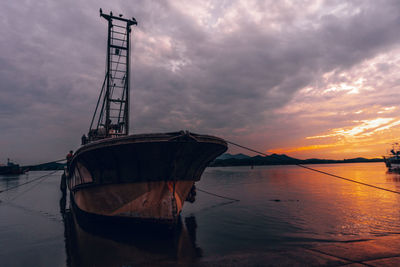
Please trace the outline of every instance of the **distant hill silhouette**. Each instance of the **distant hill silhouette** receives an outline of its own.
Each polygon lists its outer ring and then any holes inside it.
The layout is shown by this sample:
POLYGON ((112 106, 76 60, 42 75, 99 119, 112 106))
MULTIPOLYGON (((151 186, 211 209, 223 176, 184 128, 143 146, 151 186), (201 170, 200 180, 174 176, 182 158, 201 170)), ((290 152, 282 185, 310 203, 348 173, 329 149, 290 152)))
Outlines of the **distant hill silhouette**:
POLYGON ((28 166, 23 166, 23 168, 25 168, 31 171, 46 170, 64 170, 64 166, 66 166, 66 164, 59 163, 53 162, 51 163, 47 163, 38 165, 28 166))
POLYGON ((345 163, 368 162, 381 162, 384 160, 379 158, 369 159, 364 158, 360 157, 349 159, 340 160, 320 159, 313 158, 311 159, 302 160, 290 157, 284 154, 273 154, 269 156, 257 156, 251 157, 244 154, 238 154, 234 155, 227 153, 222 155, 212 162, 209 166, 240 166, 263 165, 282 165, 305 164, 316 164, 339 163, 345 163))
POLYGON ((217 158, 218 159, 224 160, 227 159, 239 159, 250 158, 250 156, 245 155, 241 153, 237 154, 233 154, 235 155, 228 153, 226 153, 222 155, 217 158))

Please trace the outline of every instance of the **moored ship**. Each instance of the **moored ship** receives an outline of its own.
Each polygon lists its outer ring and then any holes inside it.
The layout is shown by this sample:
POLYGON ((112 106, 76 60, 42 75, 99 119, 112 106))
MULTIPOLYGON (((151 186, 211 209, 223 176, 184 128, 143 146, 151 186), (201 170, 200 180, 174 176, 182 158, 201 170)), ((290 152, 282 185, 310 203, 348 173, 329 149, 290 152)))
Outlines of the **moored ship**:
POLYGON ((27 171, 22 168, 21 168, 19 164, 14 163, 9 160, 11 159, 7 159, 7 165, 0 165, 0 175, 13 175, 22 174, 26 172, 27 171))
POLYGON ((124 19, 122 15, 116 16, 104 14, 100 8, 100 16, 108 21, 107 64, 107 70, 88 135, 82 137, 82 147, 75 152, 69 164, 67 175, 67 180, 73 206, 82 214, 93 215, 99 219, 137 219, 141 221, 148 221, 172 223, 176 222, 184 203, 188 196, 193 190, 194 183, 199 180, 204 170, 210 162, 227 150, 227 143, 221 138, 182 131, 167 133, 135 134, 129 136, 129 76, 130 62, 129 58, 131 26, 137 24, 135 19, 124 19))
POLYGON ((393 145, 392 143, 392 148, 388 154, 387 156, 383 156, 384 161, 389 171, 400 171, 400 146, 398 143, 394 143, 393 145))

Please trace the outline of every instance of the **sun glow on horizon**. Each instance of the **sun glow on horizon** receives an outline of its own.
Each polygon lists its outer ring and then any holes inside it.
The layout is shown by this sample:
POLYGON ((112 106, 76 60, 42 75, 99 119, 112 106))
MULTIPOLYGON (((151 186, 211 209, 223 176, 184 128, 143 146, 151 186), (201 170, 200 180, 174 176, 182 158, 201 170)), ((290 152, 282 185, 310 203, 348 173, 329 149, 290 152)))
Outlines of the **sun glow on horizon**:
POLYGON ((348 69, 339 68, 317 75, 314 81, 306 85, 296 93, 290 102, 275 113, 279 115, 284 115, 288 118, 295 118, 291 122, 297 125, 297 129, 293 130, 293 139, 281 143, 269 149, 269 152, 289 154, 302 158, 306 157, 327 158, 364 157, 378 157, 384 154, 391 143, 398 142, 400 138, 400 117, 397 113, 400 107, 397 103, 399 89, 398 80, 398 72, 400 68, 400 47, 395 47, 394 49, 378 55, 348 69))
POLYGON ((333 129, 325 134, 305 137, 305 142, 310 144, 305 144, 298 146, 270 149, 269 153, 286 154, 290 154, 292 153, 299 156, 318 154, 316 157, 321 157, 321 155, 338 155, 335 158, 341 157, 341 155, 352 155, 373 158, 380 157, 384 154, 388 145, 398 141, 398 138, 393 136, 399 136, 393 132, 400 132, 400 127, 395 127, 400 125, 400 118, 375 118, 377 119, 353 121, 356 125, 340 128, 333 129))

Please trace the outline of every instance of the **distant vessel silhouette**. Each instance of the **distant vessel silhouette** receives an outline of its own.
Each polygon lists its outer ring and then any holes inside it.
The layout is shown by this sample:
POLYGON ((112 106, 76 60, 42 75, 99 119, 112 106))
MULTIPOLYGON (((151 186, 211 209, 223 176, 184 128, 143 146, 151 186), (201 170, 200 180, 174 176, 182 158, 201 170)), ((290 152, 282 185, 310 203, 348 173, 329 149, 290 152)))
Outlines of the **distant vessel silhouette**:
POLYGON ((7 159, 7 165, 0 165, 0 175, 9 175, 18 174, 22 174, 26 172, 27 171, 20 167, 21 166, 10 161, 10 159, 7 159))
POLYGON ((67 183, 71 194, 72 204, 79 213, 98 221, 112 219, 128 220, 136 219, 147 222, 165 223, 169 225, 176 223, 185 201, 191 193, 195 182, 200 180, 202 173, 209 163, 227 150, 227 143, 221 138, 182 131, 166 133, 135 134, 129 136, 129 121, 130 41, 131 25, 137 25, 136 19, 126 19, 121 16, 116 17, 111 14, 104 14, 100 9, 100 16, 108 21, 107 60, 107 70, 96 108, 91 123, 88 136, 82 136, 82 146, 74 153, 67 172, 67 183))
POLYGON ((394 143, 389 153, 385 156, 383 156, 384 161, 389 171, 400 171, 400 146, 398 143, 394 143))

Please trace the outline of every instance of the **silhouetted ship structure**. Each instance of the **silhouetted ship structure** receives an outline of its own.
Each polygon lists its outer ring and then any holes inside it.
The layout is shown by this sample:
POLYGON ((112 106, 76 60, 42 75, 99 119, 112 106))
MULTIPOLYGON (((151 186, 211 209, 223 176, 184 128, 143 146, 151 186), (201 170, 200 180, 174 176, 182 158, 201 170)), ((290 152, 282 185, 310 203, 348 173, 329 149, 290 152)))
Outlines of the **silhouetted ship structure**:
POLYGON ((193 190, 194 183, 199 180, 205 168, 218 156, 227 150, 227 143, 222 139, 213 136, 196 134, 185 131, 129 135, 130 34, 132 25, 138 24, 135 19, 124 19, 122 15, 116 16, 104 14, 100 8, 100 16, 108 21, 107 70, 101 91, 93 117, 88 135, 82 137, 82 146, 74 154, 67 173, 68 186, 71 192, 72 206, 82 213, 98 220, 119 219, 126 220, 139 219, 140 222, 146 221, 172 223, 176 222, 184 203, 188 196, 193 190))
POLYGON ((20 167, 21 166, 10 161, 10 159, 7 159, 7 165, 2 166, 1 164, 0 167, 0 175, 9 175, 22 174, 26 172, 27 171, 20 167))
POLYGON ((385 156, 383 156, 385 164, 389 171, 400 171, 400 146, 398 143, 394 143, 393 145, 392 143, 392 148, 390 151, 389 155, 385 156))

